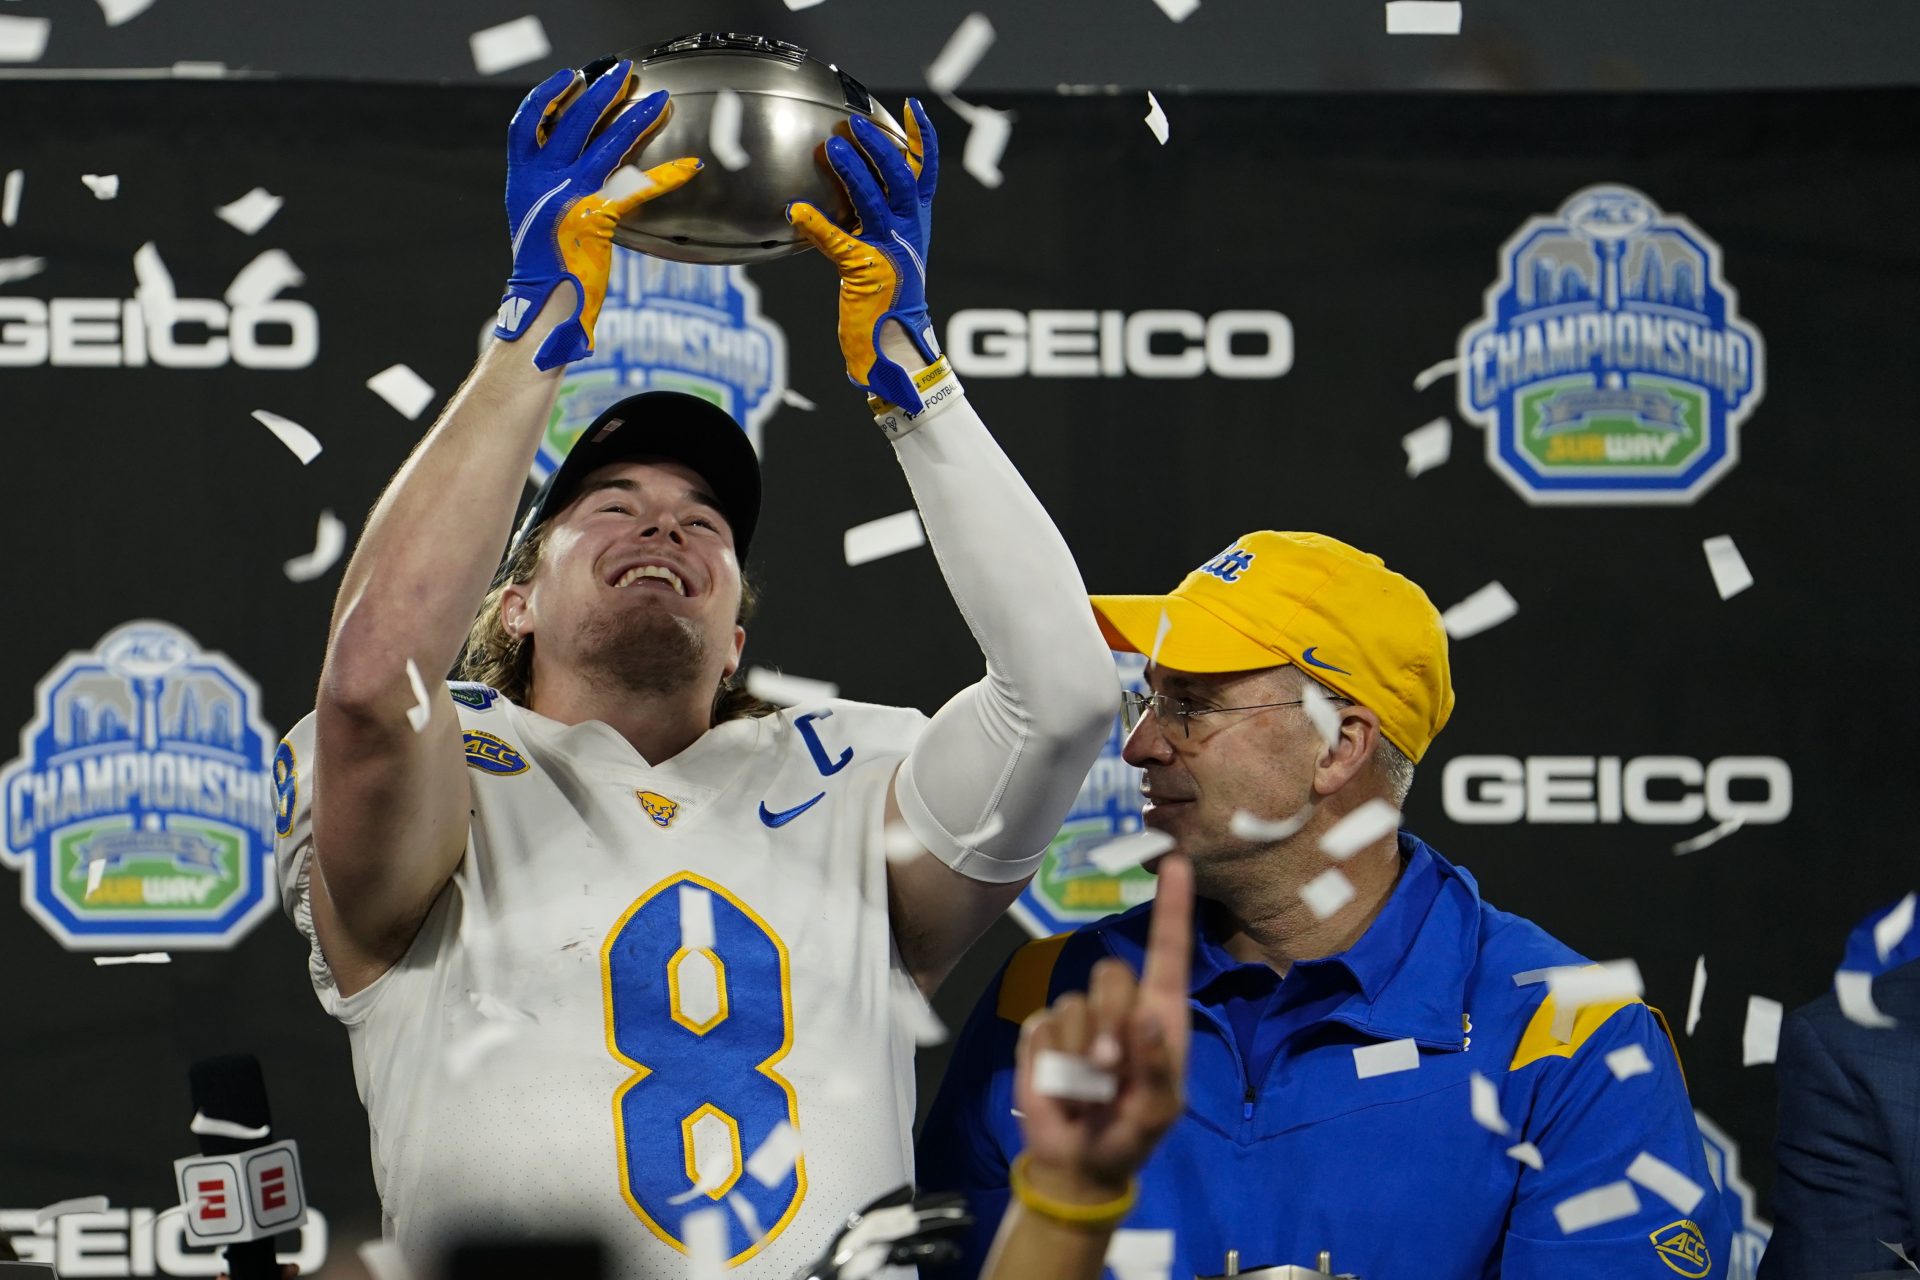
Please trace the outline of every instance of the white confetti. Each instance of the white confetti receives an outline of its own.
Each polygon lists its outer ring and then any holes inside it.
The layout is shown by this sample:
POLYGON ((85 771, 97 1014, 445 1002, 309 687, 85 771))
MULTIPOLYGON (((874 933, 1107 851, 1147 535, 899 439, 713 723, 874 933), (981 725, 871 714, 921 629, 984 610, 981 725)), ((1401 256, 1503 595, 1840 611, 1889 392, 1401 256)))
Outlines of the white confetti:
POLYGON ((1511 1126, 1501 1113, 1498 1087, 1489 1079, 1476 1071, 1470 1074, 1470 1109, 1473 1119, 1483 1128, 1499 1136, 1511 1136, 1511 1126))
POLYGON ((1839 1009, 1854 1024, 1873 1029, 1886 1029, 1897 1025, 1897 1020, 1879 1010, 1874 1000, 1872 992, 1873 974, 1862 971, 1838 970, 1835 975, 1834 983, 1839 1009))
POLYGON ((1520 972, 1512 975, 1512 981, 1516 988, 1545 982, 1554 971, 1554 968, 1541 968, 1520 972))
POLYGON ((24 186, 25 172, 19 168, 8 171, 4 181, 4 187, 0 189, 0 224, 9 227, 16 225, 24 186))
POLYGON ((1332 700, 1315 682, 1307 681, 1300 686, 1303 712, 1329 748, 1338 744, 1341 735, 1340 731, 1341 717, 1332 700))
POLYGON ((322 452, 323 446, 311 432, 303 426, 287 418, 263 409, 255 409, 250 416, 268 428, 298 459, 304 465, 308 464, 322 452))
POLYGON ((405 363, 394 363, 368 379, 365 385, 409 421, 417 420, 435 397, 435 389, 405 363))
POLYGON ((1692 982, 1685 1030, 1687 1035, 1691 1037, 1700 1019, 1707 980, 1707 968, 1704 953, 1697 958, 1692 982))
POLYGON ((357 1255, 371 1280, 413 1280, 413 1275, 402 1249, 397 1240, 383 1239, 366 1240, 357 1247, 357 1255))
POLYGON ((1367 801, 1333 825, 1321 838, 1320 850, 1336 860, 1344 860, 1370 845, 1397 831, 1401 815, 1399 810, 1385 800, 1376 797, 1367 801))
POLYGON ((97 892, 104 875, 107 862, 106 858, 102 857, 93 859, 89 865, 84 898, 89 899, 97 892))
POLYGON ((43 257, 31 256, 18 256, 10 258, 0 258, 0 285, 29 278, 38 274, 45 269, 46 261, 43 257))
POLYGON ((730 1250, 728 1244, 729 1232, 725 1214, 719 1208, 702 1208, 688 1213, 681 1219, 680 1236, 686 1247, 688 1280, 722 1280, 730 1250))
POLYGON ((1630 1044, 1606 1054, 1604 1059, 1616 1080, 1623 1081, 1653 1071, 1653 1065, 1642 1045, 1630 1044))
POLYGON ((843 535, 843 554, 847 565, 856 566, 927 545, 924 528, 916 510, 910 509, 848 528, 843 535))
POLYGON ((99 6, 109 27, 115 27, 123 24, 151 8, 155 0, 98 0, 99 6))
POLYGON ((1407 474, 1411 479, 1446 463, 1450 457, 1452 429, 1450 420, 1443 415, 1402 436, 1402 444, 1407 456, 1407 474))
POLYGON ((1149 109, 1144 121, 1160 145, 1165 145, 1169 136, 1169 127, 1167 117, 1162 106, 1150 90, 1147 95, 1149 109))
POLYGON ((551 45, 540 21, 536 16, 528 15, 472 33, 468 39, 475 68, 481 75, 491 75, 546 58, 551 52, 551 45))
POLYGON ((711 893, 706 889, 695 885, 681 884, 678 891, 680 922, 680 946, 687 951, 712 950, 715 945, 716 936, 711 893))
POLYGON ((1101 844, 1088 853, 1087 860, 1105 875, 1117 875, 1132 867, 1140 865, 1173 849, 1176 843, 1173 837, 1162 831, 1149 829, 1125 835, 1101 844))
POLYGON ((612 201, 623 200, 634 194, 652 189, 659 184, 643 170, 630 163, 620 165, 615 169, 601 189, 600 194, 603 198, 612 201))
POLYGON ((750 1238, 756 1242, 763 1240, 768 1234, 752 1205, 739 1191, 729 1192, 726 1198, 726 1204, 739 1220, 750 1238))
POLYGON ((1920 1273, 1920 1264, 1908 1255, 1903 1245, 1899 1243, 1882 1240, 1876 1241, 1893 1253, 1903 1262, 1916 1273, 1920 1273))
POLYGON ((1200 0, 1155 0, 1155 2, 1167 17, 1176 23, 1182 22, 1200 7, 1200 0))
POLYGON ((1300 896, 1318 920, 1326 920, 1354 899, 1357 893, 1350 881, 1336 868, 1329 868, 1302 886, 1300 896))
POLYGON ((1112 1101, 1117 1094, 1118 1082, 1111 1072, 1097 1068, 1083 1056, 1050 1049, 1041 1049, 1035 1054, 1031 1082, 1034 1093, 1040 1096, 1087 1102, 1102 1103, 1112 1101))
POLYGON ((974 12, 963 19, 932 64, 926 68, 926 83, 935 94, 952 93, 964 82, 993 43, 996 34, 991 22, 983 13, 974 12))
POLYGON ((1576 1195, 1558 1203, 1554 1209, 1554 1214, 1564 1235, 1629 1217, 1639 1212, 1640 1203, 1631 1183, 1619 1180, 1576 1195))
POLYGON ((1507 1149, 1505 1155, 1527 1165, 1537 1171, 1543 1169, 1543 1158, 1534 1143, 1522 1142, 1507 1149))
POLYGON ((36 1231, 43 1229, 61 1217, 74 1214, 107 1212, 110 1206, 108 1196, 96 1195, 58 1201, 37 1210, 34 1215, 34 1223, 36 1231))
POLYGON ((1740 829, 1744 823, 1744 816, 1737 814, 1705 832, 1675 844, 1672 851, 1677 855, 1689 854, 1711 846, 1740 829))
POLYGON ((1750 996, 1742 1038, 1742 1065, 1747 1066, 1771 1063, 1777 1059, 1778 1043, 1784 1010, 1780 1002, 1762 996, 1750 996))
POLYGON ((1423 391, 1442 378, 1457 375, 1460 363, 1457 357, 1451 357, 1435 363, 1417 374, 1413 382, 1414 391, 1423 391))
POLYGON ((271 1125, 254 1127, 241 1125, 236 1122, 209 1116, 197 1110, 189 1126, 189 1131, 197 1135, 221 1137, 245 1141, 253 1141, 267 1138, 271 1132, 271 1125))
POLYGON ((290 581, 301 584, 326 574, 339 559, 346 546, 347 530, 345 524, 330 510, 323 510, 319 517, 314 550, 283 562, 283 572, 290 581))
POLYGON ((751 160, 741 141, 743 114, 742 100, 737 92, 723 87, 717 90, 714 96, 709 125, 709 145, 714 157, 726 170, 735 171, 745 168, 751 160))
POLYGON ((1154 641, 1148 657, 1150 664, 1157 664, 1160 652, 1171 629, 1171 620, 1164 608, 1159 612, 1154 641))
POLYGON ((783 0, 790 11, 799 11, 814 7, 824 2, 824 0, 783 0))
POLYGON ((916 1045, 922 1047, 944 1043, 948 1037, 948 1031, 911 977, 899 970, 892 970, 891 1002, 895 1021, 907 1030, 916 1045))
POLYGON ((118 965, 145 964, 171 964, 171 955, 165 952, 144 952, 124 955, 94 957, 94 964, 102 967, 118 965))
POLYGON ((787 706, 830 700, 838 696, 838 686, 830 682, 789 675, 753 666, 747 673, 745 688, 749 694, 768 702, 787 706))
POLYGON ((1112 1271, 1116 1280, 1170 1280, 1174 1257, 1174 1232, 1166 1229, 1122 1229, 1113 1232, 1104 1260, 1105 1266, 1112 1271))
POLYGON ((200 79, 221 79, 227 75, 228 69, 224 61, 194 60, 180 60, 171 64, 170 71, 175 78, 200 79))
POLYGON ((1640 996, 1645 989, 1637 963, 1628 958, 1594 965, 1554 967, 1545 974, 1548 994, 1556 1003, 1556 1015, 1552 1030, 1555 1039, 1563 1043, 1571 1040, 1574 1024, 1580 1010, 1593 1005, 1607 1004, 1640 996))
POLYGON ((1702 545, 1715 586, 1721 599, 1725 600, 1753 586, 1754 579, 1739 550, 1730 536, 1723 535, 1705 539, 1702 545))
POLYGON ((747 1172, 764 1186, 771 1189, 779 1187, 793 1170, 803 1150, 800 1134, 787 1120, 780 1120, 746 1162, 747 1172))
POLYGON ((1462 4, 1455 0, 1388 0, 1386 7, 1386 30, 1389 35, 1415 34, 1458 35, 1461 27, 1462 4))
POLYGON ((30 62, 43 57, 48 41, 51 23, 49 18, 0 15, 0 62, 30 62))
POLYGON ((143 243, 133 256, 136 281, 136 296, 149 329, 166 327, 173 322, 177 301, 176 293, 170 273, 154 242, 143 243))
POLYGON ((905 823, 888 823, 883 830, 883 854, 889 863, 900 863, 918 858, 925 850, 924 845, 905 823))
POLYGON ((949 106, 969 124, 969 130, 962 152, 962 168, 982 185, 991 189, 1000 187, 1005 179, 998 166, 1010 139, 1013 114, 993 108, 968 103, 949 93, 945 99, 949 106))
POLYGON ((256 306, 272 299, 285 289, 305 284, 305 275, 284 251, 276 248, 267 250, 258 255, 237 274, 224 293, 224 300, 234 308, 256 306))
POLYGON ((1626 1170, 1627 1178, 1666 1200, 1683 1214, 1691 1214, 1705 1195, 1705 1189, 1681 1171, 1647 1152, 1641 1151, 1626 1170))
POLYGON ((419 669, 414 659, 410 657, 406 660, 406 673, 414 701, 407 711, 407 718, 414 732, 419 733, 424 731, 432 717, 433 707, 419 669))
POLYGON ((120 181, 118 175, 82 174, 81 179, 97 200, 106 201, 115 199, 119 193, 120 181))
POLYGON ((817 409, 817 405, 808 398, 792 388, 783 388, 781 392, 781 403, 789 407, 805 411, 813 411, 817 409))
POLYGON ((283 208, 284 198, 270 193, 260 187, 255 187, 244 195, 215 211, 217 216, 246 235, 254 235, 283 208))
POLYGON ((1294 814, 1278 820, 1263 819, 1244 809, 1236 810, 1230 815, 1229 830, 1235 837, 1251 841, 1265 843, 1283 840, 1297 833, 1312 817, 1315 808, 1310 802, 1305 804, 1294 814))
POLYGON ((1479 634, 1513 617, 1517 612, 1517 602, 1497 579, 1443 612, 1443 624, 1450 638, 1460 640, 1479 634))
POLYGON ((1917 897, 1916 893, 1910 892, 1886 915, 1874 925, 1873 930, 1877 955, 1883 964, 1910 932, 1914 923, 1917 897))
POLYGON ((1352 1050, 1357 1078, 1363 1079, 1417 1069, 1419 1065, 1419 1051, 1414 1039, 1406 1038, 1357 1047, 1352 1050))

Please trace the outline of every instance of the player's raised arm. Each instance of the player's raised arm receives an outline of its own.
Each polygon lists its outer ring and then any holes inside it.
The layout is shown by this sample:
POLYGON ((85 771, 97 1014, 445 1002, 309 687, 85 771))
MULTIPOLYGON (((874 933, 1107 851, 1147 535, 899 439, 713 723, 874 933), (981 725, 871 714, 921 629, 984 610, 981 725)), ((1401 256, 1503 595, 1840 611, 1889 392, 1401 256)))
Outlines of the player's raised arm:
POLYGON ((629 150, 664 117, 666 94, 654 94, 614 118, 636 90, 630 64, 621 62, 587 85, 578 72, 560 71, 528 94, 510 124, 506 201, 514 260, 494 335, 470 376, 378 501, 343 577, 317 699, 314 755, 314 924, 344 995, 367 985, 401 955, 464 851, 469 793, 458 724, 442 678, 457 656, 507 539, 511 520, 567 362, 589 353, 611 257, 613 225, 638 204, 681 186, 700 166, 691 158, 656 167, 640 189, 617 196, 606 184, 629 150), (407 671, 410 660, 425 679, 432 716, 417 733, 406 714, 415 701, 407 671))
POLYGON ((907 153, 868 120, 853 118, 854 143, 832 138, 825 149, 859 216, 849 233, 807 204, 791 206, 789 219, 839 269, 839 339, 852 380, 867 390, 879 424, 892 441, 944 576, 986 659, 986 677, 956 696, 935 717, 897 774, 888 818, 903 821, 929 855, 892 864, 889 876, 894 933, 909 969, 927 991, 1023 888, 1069 808, 1109 729, 1119 699, 1109 652, 1085 606, 1078 568, 1053 522, 974 412, 937 345, 925 296, 930 219, 938 166, 937 140, 919 102, 907 103, 907 153))

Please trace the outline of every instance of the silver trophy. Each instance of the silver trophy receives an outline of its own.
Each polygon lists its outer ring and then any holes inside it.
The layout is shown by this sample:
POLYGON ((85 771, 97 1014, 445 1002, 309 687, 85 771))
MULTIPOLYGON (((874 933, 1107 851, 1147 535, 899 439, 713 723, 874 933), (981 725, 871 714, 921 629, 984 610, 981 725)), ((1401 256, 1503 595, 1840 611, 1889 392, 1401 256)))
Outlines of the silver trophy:
MULTIPOLYGON (((641 169, 686 155, 706 159, 705 169, 682 189, 635 212, 615 229, 615 243, 661 258, 700 264, 760 263, 811 247, 785 220, 783 210, 790 200, 811 202, 843 226, 851 226, 855 216, 842 187, 825 162, 824 141, 832 133, 851 139, 849 121, 855 114, 866 116, 905 150, 907 142, 903 127, 854 78, 791 44, 753 35, 702 33, 617 55, 633 59, 640 80, 635 99, 662 88, 671 93, 669 118, 627 161, 641 169), (741 110, 739 140, 749 160, 745 167, 732 171, 715 162, 711 139, 716 100, 723 89, 737 94, 741 110)), ((589 76, 613 61, 608 58, 588 68, 589 76)))
POLYGON ((1220 1277, 1199 1277, 1195 1280, 1227 1280, 1232 1277, 1242 1280, 1331 1280, 1359 1280, 1349 1273, 1332 1273, 1331 1252, 1323 1250, 1318 1253, 1316 1264, 1313 1268, 1291 1265, 1274 1266, 1243 1271, 1240 1266, 1239 1250, 1235 1249, 1227 1252, 1224 1271, 1220 1277))

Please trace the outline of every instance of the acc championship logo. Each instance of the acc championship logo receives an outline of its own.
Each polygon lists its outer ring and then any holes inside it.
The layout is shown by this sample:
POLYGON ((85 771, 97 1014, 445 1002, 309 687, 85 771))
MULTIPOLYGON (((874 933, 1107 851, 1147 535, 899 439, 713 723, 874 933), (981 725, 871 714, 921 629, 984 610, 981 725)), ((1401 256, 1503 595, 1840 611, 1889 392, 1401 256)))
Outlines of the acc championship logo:
POLYGON ((1764 395, 1763 346, 1759 331, 1738 316, 1736 292, 1722 279, 1719 247, 1683 217, 1666 213, 1632 188, 1604 184, 1575 193, 1555 216, 1531 218, 1502 248, 1501 278, 1485 295, 1485 315, 1460 334, 1459 411, 1486 430, 1489 463, 1531 503, 1690 504, 1738 460, 1738 428, 1764 395))
MULTIPOLYGON (((1013 916, 1037 938, 1052 935, 1130 908, 1152 898, 1155 878, 1141 867, 1132 867, 1117 876, 1102 872, 1087 859, 1092 850, 1109 841, 1142 829, 1141 771, 1120 758, 1126 735, 1116 714, 1110 736, 1082 786, 1072 808, 1045 855, 1039 872, 1011 908, 1013 916)), ((1145 693, 1145 655, 1117 652, 1113 655, 1124 689, 1145 693)))
POLYGON ((595 329, 594 354, 571 365, 533 467, 536 482, 555 470, 574 442, 600 412, 620 399, 644 390, 676 390, 708 398, 742 424, 758 451, 763 423, 779 405, 786 386, 786 351, 783 331, 760 314, 759 293, 742 268, 675 263, 616 247, 604 304, 595 329))
POLYGON ((6 807, 6 830, 0 859, 21 870, 23 905, 68 949, 87 950, 153 946, 180 949, 229 947, 275 905, 265 890, 276 825, 270 763, 276 736, 259 718, 259 695, 253 680, 221 654, 202 652, 188 635, 161 621, 139 621, 112 630, 91 653, 71 653, 37 686, 35 719, 22 731, 20 756, 0 772, 6 807))

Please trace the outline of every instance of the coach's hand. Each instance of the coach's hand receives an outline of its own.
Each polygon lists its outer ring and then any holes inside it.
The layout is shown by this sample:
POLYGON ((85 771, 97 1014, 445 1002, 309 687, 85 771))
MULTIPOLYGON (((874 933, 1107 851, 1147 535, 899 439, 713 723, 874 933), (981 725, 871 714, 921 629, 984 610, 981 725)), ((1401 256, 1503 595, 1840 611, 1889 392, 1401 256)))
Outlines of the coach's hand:
POLYGON ((630 60, 621 60, 587 85, 581 72, 563 68, 526 96, 510 123, 506 202, 514 263, 493 332, 511 342, 525 334, 556 287, 570 281, 577 293, 574 313, 548 335, 534 356, 535 366, 548 370, 590 354, 611 260, 613 230, 621 218, 644 203, 684 185, 702 166, 697 158, 679 158, 648 170, 643 180, 608 182, 628 154, 667 117, 668 95, 663 90, 647 96, 623 112, 638 84, 630 60))
POLYGON ((1083 1203, 1109 1202, 1127 1195, 1131 1181, 1184 1108, 1183 1085, 1190 1026, 1189 977, 1192 944, 1193 872, 1186 858, 1169 855, 1160 862, 1146 958, 1139 982, 1120 959, 1104 958, 1093 968, 1089 992, 1062 995, 1051 1008, 1027 1019, 1018 1042, 1015 1105, 1023 1115, 1027 1175, 1035 1190, 1056 1200, 1083 1203), (1093 1103, 1044 1095, 1035 1090, 1034 1063, 1043 1049, 1077 1056, 1116 1077, 1117 1089, 1111 1102, 1093 1103))
POLYGON ((918 99, 908 99, 905 110, 908 147, 905 153, 878 127, 861 115, 852 116, 851 127, 859 148, 836 135, 824 144, 829 163, 847 192, 857 216, 853 230, 845 232, 815 206, 801 201, 787 205, 788 221, 835 265, 840 275, 838 336, 850 379, 870 393, 915 415, 924 407, 910 371, 902 362, 922 369, 940 357, 926 301, 926 276, 932 205, 938 174, 937 138, 918 99))

